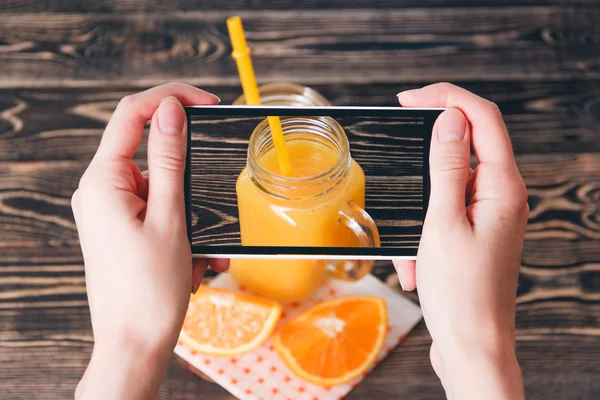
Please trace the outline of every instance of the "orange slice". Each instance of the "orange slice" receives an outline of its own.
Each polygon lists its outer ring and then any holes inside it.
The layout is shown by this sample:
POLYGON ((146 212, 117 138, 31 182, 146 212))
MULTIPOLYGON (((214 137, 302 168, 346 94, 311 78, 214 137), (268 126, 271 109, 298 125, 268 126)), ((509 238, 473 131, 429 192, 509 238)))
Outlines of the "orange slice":
POLYGON ((242 354, 252 350, 261 345, 272 333, 281 315, 282 307, 278 303, 258 297, 218 288, 212 288, 202 284, 196 294, 191 296, 189 306, 179 339, 194 350, 200 353, 221 356, 230 356, 242 354))
POLYGON ((387 331, 387 308, 384 299, 368 296, 348 296, 320 303, 287 322, 278 330, 273 339, 274 347, 287 366, 299 377, 314 384, 327 387, 342 384, 352 380, 367 371, 375 362, 383 347, 387 331))

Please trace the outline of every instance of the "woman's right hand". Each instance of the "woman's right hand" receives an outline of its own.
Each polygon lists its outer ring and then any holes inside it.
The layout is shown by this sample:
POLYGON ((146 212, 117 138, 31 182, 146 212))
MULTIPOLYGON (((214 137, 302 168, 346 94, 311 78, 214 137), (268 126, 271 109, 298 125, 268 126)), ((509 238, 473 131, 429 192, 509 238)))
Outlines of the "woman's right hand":
POLYGON ((515 310, 517 282, 526 223, 528 217, 527 192, 515 161, 508 133, 497 105, 451 84, 442 83, 400 93, 398 97, 401 105, 407 107, 448 107, 438 118, 433 128, 430 155, 431 194, 416 262, 395 262, 403 289, 410 290, 417 288, 425 320, 433 341, 430 353, 432 364, 450 399, 523 399, 522 378, 515 354, 515 310), (470 150, 472 144, 478 163, 474 170, 470 170, 470 150))

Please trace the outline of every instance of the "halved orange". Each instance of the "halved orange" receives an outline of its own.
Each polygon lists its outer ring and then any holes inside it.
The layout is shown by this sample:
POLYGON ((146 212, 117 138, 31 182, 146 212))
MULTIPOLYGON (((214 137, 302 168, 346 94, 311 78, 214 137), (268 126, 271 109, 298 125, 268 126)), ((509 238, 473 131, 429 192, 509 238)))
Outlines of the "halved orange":
POLYGON ((179 339, 194 350, 200 353, 221 356, 230 356, 242 354, 252 350, 259 346, 270 336, 281 316, 282 308, 278 303, 259 297, 228 290, 201 285, 196 294, 191 296, 189 306, 179 339))
POLYGON ((361 375, 373 365, 381 351, 385 341, 387 330, 387 307, 384 299, 372 296, 348 296, 320 303, 282 325, 275 335, 273 341, 275 349, 288 367, 301 378, 314 384, 327 387, 346 383, 361 375))

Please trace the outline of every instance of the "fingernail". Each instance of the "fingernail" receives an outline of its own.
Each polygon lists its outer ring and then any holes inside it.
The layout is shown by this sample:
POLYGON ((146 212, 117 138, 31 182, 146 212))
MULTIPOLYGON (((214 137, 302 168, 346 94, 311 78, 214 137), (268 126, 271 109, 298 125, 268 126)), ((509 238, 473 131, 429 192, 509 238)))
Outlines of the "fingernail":
POLYGON ((404 95, 409 95, 416 91, 417 90, 419 89, 410 89, 412 90, 408 90, 400 92, 395 96, 400 97, 404 95))
POLYGON ((217 103, 219 103, 223 100, 219 99, 221 98, 215 95, 212 95, 217 99, 217 103))
POLYGON ((157 113, 157 119, 158 127, 161 133, 172 135, 182 134, 186 119, 181 105, 175 97, 169 96, 160 103, 157 113))
POLYGON ((436 122, 438 140, 443 142, 458 141, 462 140, 464 138, 466 127, 466 120, 463 114, 459 110, 450 108, 442 113, 438 118, 436 122))
POLYGON ((402 290, 405 291, 404 287, 406 278, 404 271, 402 268, 398 268, 398 272, 399 280, 402 290))
POLYGON ((401 105, 403 104, 403 99, 406 103, 408 99, 409 101, 410 96, 417 92, 420 89, 412 89, 410 90, 402 91, 396 95, 401 105))

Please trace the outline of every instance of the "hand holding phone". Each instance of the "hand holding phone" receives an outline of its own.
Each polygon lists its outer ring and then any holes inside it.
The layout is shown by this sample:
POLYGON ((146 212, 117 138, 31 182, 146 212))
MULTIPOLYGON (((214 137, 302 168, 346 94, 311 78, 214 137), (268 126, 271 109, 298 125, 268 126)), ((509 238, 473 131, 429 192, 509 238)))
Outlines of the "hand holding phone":
MULTIPOLYGON (((191 269, 189 245, 185 239, 184 219, 181 181, 187 134, 181 104, 217 104, 217 97, 187 85, 169 84, 123 99, 107 127, 100 147, 73 198, 73 206, 85 261, 87 287, 95 339, 92 361, 77 390, 77 398, 88 392, 113 397, 126 393, 150 398, 156 391, 179 330, 187 302, 191 269), (150 186, 145 182, 138 168, 131 159, 143 135, 144 124, 152 118, 149 146, 150 186), (164 157, 176 163, 170 165, 160 162, 164 157), (181 126, 162 123, 168 120, 181 126), (137 379, 122 379, 135 374, 137 379)), ((419 252, 419 287, 425 318, 438 347, 432 349, 432 362, 446 389, 458 396, 522 398, 522 386, 514 352, 514 297, 519 257, 527 215, 526 191, 514 162, 506 129, 497 108, 485 100, 454 86, 442 83, 400 96, 403 106, 428 107, 453 107, 462 111, 465 130, 462 140, 445 142, 439 139, 440 127, 448 128, 449 122, 441 119, 436 126, 432 154, 434 198, 440 209, 448 212, 429 212, 424 237, 429 244, 419 252), (480 166, 468 177, 469 140, 473 144, 480 166), (469 195, 462 214, 455 212, 466 191, 469 195), (459 168, 449 168, 448 160, 457 160, 457 154, 462 163, 459 168), (445 189, 454 196, 447 201, 445 189), (472 379, 480 374, 484 379, 472 379)), ((230 160, 228 154, 202 142, 199 149, 211 153, 216 163, 233 165, 234 169, 223 175, 208 176, 215 180, 237 177, 244 166, 230 160)), ((237 223, 214 208, 214 214, 202 212, 202 224, 197 224, 198 214, 192 214, 187 223, 210 232, 206 226, 237 223)), ((192 185, 203 185, 187 174, 187 201, 204 199, 209 209, 227 189, 203 194, 202 188, 190 190, 192 185)), ((366 210, 377 224, 382 242, 387 238, 383 228, 397 225, 378 218, 376 207, 369 207, 369 168, 356 156, 366 176, 366 210)), ((231 154, 247 151, 248 143, 229 135, 225 138, 240 148, 231 154)), ((229 208, 237 209, 235 194, 229 193, 229 208)), ((356 136, 364 136, 364 129, 359 129, 356 136)), ((188 150, 188 168, 193 159, 188 150)), ((391 161, 383 158, 378 167, 391 161)), ((395 196, 391 203, 397 205, 395 196)))
POLYGON ((419 298, 428 329, 433 339, 430 355, 434 369, 442 381, 449 398, 493 398, 520 399, 524 398, 521 375, 515 354, 515 307, 520 259, 528 213, 527 192, 515 161, 507 129, 497 106, 461 88, 448 84, 438 84, 399 94, 399 100, 404 107, 449 107, 435 122, 432 136, 430 160, 431 170, 431 196, 417 260, 395 262, 405 290, 413 290, 418 286, 419 298), (477 158, 477 167, 471 171, 471 145, 477 158))
MULTIPOLYGON (((94 336, 92 359, 77 389, 76 398, 152 398, 156 393, 178 337, 188 304, 190 291, 194 288, 193 276, 201 278, 207 267, 207 259, 192 259, 186 233, 183 180, 187 139, 187 126, 183 104, 217 104, 216 96, 188 85, 174 83, 156 87, 124 98, 120 101, 107 126, 96 154, 80 181, 71 201, 85 265, 86 288, 94 336), (145 123, 151 119, 148 144, 149 181, 145 180, 133 157, 143 137, 145 123)), ((212 264, 224 270, 226 265, 212 264)))

